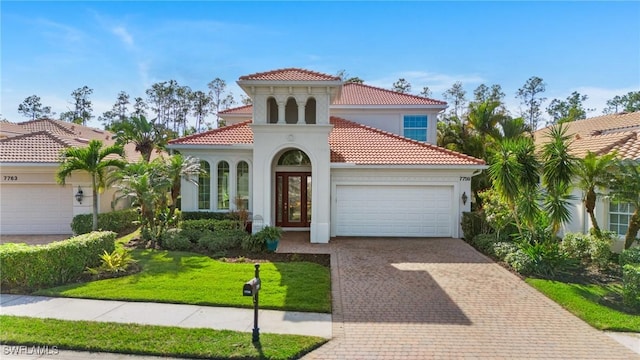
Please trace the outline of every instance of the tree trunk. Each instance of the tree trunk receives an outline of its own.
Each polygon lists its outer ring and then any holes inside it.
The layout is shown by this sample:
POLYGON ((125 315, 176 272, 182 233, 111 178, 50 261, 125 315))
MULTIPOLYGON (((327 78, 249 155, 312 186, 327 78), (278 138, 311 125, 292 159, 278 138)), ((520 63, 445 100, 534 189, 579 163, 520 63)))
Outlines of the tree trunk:
POLYGON ((625 249, 630 248, 633 243, 636 239, 638 233, 640 229, 640 207, 636 207, 636 208, 630 219, 628 228, 625 239, 625 249))
POLYGON ((96 174, 92 174, 92 189, 93 197, 92 202, 93 206, 92 227, 92 231, 97 231, 98 227, 98 194, 96 180, 96 174))
POLYGON ((594 212, 596 200, 596 195, 595 190, 591 189, 587 192, 586 197, 584 202, 586 210, 589 215, 594 231, 599 236, 601 232, 594 212))

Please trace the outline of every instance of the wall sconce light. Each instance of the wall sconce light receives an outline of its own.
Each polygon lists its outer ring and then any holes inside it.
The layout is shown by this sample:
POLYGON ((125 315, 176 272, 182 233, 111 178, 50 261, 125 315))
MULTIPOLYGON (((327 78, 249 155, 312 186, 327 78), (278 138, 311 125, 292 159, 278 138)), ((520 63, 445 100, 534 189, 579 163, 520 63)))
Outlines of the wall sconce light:
POLYGON ((464 205, 466 205, 468 198, 467 194, 465 193, 467 192, 463 192, 462 196, 461 197, 463 204, 464 205))
POLYGON ((75 193, 75 198, 78 202, 78 203, 82 204, 82 201, 84 197, 84 195, 83 191, 80 186, 78 186, 78 190, 76 194, 75 193))

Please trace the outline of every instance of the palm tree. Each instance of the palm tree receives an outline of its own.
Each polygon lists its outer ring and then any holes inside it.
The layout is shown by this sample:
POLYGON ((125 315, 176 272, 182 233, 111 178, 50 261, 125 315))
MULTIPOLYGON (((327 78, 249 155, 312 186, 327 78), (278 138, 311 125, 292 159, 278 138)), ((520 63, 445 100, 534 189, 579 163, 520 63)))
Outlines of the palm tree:
POLYGON ((544 201, 544 207, 550 219, 553 234, 557 233, 562 223, 569 221, 571 218, 571 214, 569 210, 570 202, 573 198, 570 194, 572 181, 575 171, 577 158, 570 153, 569 150, 571 136, 567 134, 567 128, 562 125, 558 125, 551 128, 547 134, 548 141, 543 146, 541 154, 542 167, 541 171, 542 183, 546 190, 544 201))
POLYGON ((123 147, 119 145, 115 145, 104 147, 102 141, 96 140, 91 140, 87 147, 77 148, 73 147, 67 148, 62 151, 62 161, 56 175, 57 182, 64 185, 68 177, 75 171, 85 171, 91 176, 92 182, 93 206, 93 217, 92 230, 96 231, 98 227, 98 194, 102 192, 107 182, 108 176, 111 171, 118 168, 122 168, 126 165, 123 160, 113 157, 114 154, 124 158, 124 152, 123 147))
POLYGON ((167 175, 171 182, 171 187, 170 191, 171 203, 168 218, 171 219, 174 215, 181 189, 181 180, 184 179, 187 181, 192 183, 197 186, 198 184, 198 176, 201 172, 199 160, 190 156, 185 157, 180 154, 174 154, 169 159, 166 166, 167 175))
POLYGON ((576 175, 578 179, 577 187, 581 189, 583 193, 583 201, 586 210, 590 217, 595 234, 600 234, 600 228, 594 213, 597 198, 596 187, 606 187, 612 170, 615 164, 615 154, 613 153, 598 156, 594 153, 588 151, 587 155, 576 163, 576 175))
POLYGON ((136 151, 140 152, 144 160, 149 163, 153 149, 162 149, 167 141, 167 134, 162 127, 146 120, 145 116, 141 115, 138 117, 131 117, 121 122, 114 124, 113 130, 116 134, 114 136, 118 144, 124 145, 128 143, 134 143, 136 151))
POLYGON ((625 249, 629 249, 635 240, 640 229, 640 163, 632 160, 625 160, 619 162, 610 185, 612 199, 615 201, 629 203, 636 209, 629 219, 629 224, 625 238, 625 249))

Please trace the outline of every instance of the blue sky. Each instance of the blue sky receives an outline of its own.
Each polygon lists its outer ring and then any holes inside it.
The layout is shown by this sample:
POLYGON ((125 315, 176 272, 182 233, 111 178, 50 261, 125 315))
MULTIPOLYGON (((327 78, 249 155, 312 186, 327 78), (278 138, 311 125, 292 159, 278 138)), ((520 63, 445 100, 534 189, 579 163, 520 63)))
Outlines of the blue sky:
MULTIPOLYGON (((299 67, 335 75, 341 68, 371 85, 389 88, 400 76, 409 80, 417 94, 423 86, 430 86, 434 98, 442 99, 442 93, 456 81, 462 82, 470 97, 479 84, 501 84, 509 109, 517 115, 519 102, 514 94, 531 75, 543 78, 547 85, 546 98, 565 98, 574 90, 589 96, 586 106, 597 109, 588 115, 601 114, 607 99, 640 89, 640 2, 246 2, 182 2, 160 1, 128 2, 99 1, 45 2, 0 2, 1 20, 1 115, 11 121, 25 121, 16 108, 26 97, 36 94, 58 114, 70 108, 71 92, 85 84, 94 90, 92 97, 96 117, 111 108, 119 91, 124 90, 134 97, 143 96, 152 83, 173 79, 196 90, 206 90, 206 83, 217 77, 226 80, 237 100, 241 91, 234 82, 242 75, 288 67, 299 67)), ((90 125, 101 126, 95 119, 90 125)))

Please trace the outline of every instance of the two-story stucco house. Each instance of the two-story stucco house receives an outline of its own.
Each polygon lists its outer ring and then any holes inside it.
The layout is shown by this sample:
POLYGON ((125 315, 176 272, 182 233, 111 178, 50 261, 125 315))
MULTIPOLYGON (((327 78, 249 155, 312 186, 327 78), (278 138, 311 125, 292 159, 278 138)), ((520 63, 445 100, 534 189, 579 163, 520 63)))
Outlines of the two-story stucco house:
POLYGON ((338 236, 459 237, 461 213, 470 210, 470 178, 486 167, 484 161, 435 146, 437 114, 446 108, 445 102, 391 91, 356 83, 344 83, 337 77, 301 69, 290 68, 242 76, 237 83, 251 97, 253 105, 228 110, 220 114, 229 126, 177 139, 170 142, 169 148, 199 158, 208 176, 200 176, 198 187, 186 182, 182 186, 182 211, 232 211, 242 205, 252 213, 255 232, 265 225, 274 225, 293 230, 310 230, 310 242, 325 243, 338 236))

